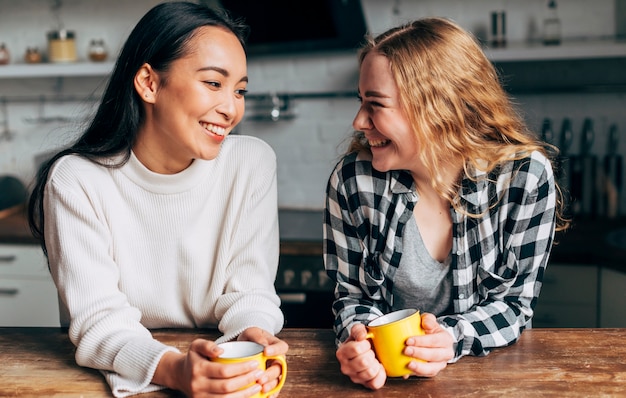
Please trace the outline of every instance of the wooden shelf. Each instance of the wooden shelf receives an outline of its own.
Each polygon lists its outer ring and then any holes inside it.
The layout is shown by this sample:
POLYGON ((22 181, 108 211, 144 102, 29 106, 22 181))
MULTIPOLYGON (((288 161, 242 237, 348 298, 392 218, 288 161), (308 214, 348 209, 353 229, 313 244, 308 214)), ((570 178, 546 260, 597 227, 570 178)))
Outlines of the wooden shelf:
MULTIPOLYGON (((514 42, 508 43, 506 47, 500 48, 485 48, 485 53, 494 62, 545 61, 587 59, 618 58, 626 58, 626 40, 606 39, 565 41, 558 45, 548 46, 538 43, 514 42)), ((47 63, 37 64, 12 64, 0 66, 0 79, 19 78, 106 76, 111 72, 114 66, 114 61, 100 63, 88 62, 83 62, 60 64, 47 63)))
POLYGON ((598 39, 580 40, 564 41, 558 45, 544 45, 540 43, 513 42, 502 48, 484 48, 486 55, 494 62, 546 61, 571 60, 612 58, 622 58, 626 57, 626 40, 606 39, 598 39))
POLYGON ((0 66, 0 79, 17 78, 34 78, 57 77, 73 77, 106 76, 112 71, 115 62, 92 63, 94 62, 79 62, 77 63, 68 63, 64 64, 60 63, 55 64, 51 63, 33 64, 10 64, 0 66))

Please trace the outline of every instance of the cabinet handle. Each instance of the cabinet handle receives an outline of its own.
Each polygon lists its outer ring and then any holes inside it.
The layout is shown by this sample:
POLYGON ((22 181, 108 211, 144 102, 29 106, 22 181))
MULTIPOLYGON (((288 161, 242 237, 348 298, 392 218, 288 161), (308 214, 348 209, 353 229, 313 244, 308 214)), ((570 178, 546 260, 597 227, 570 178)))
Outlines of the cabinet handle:
POLYGON ((280 298, 282 303, 289 304, 302 304, 306 302, 306 293, 280 293, 278 294, 280 298))
POLYGON ((19 293, 19 289, 15 288, 0 288, 0 296, 15 296, 19 293))
POLYGON ((16 260, 16 256, 14 255, 2 255, 4 256, 0 256, 0 263, 11 263, 15 261, 16 260))

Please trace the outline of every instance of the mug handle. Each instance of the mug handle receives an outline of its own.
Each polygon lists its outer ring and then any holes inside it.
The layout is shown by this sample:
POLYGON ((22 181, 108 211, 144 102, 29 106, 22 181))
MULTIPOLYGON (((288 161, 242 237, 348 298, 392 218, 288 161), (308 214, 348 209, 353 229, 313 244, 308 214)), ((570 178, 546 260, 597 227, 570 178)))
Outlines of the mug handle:
POLYGON ((276 356, 266 356, 264 360, 275 360, 281 363, 281 376, 278 385, 268 392, 263 395, 265 397, 270 396, 277 393, 281 390, 284 385, 286 379, 287 371, 287 365, 285 357, 286 356, 280 355, 276 356))

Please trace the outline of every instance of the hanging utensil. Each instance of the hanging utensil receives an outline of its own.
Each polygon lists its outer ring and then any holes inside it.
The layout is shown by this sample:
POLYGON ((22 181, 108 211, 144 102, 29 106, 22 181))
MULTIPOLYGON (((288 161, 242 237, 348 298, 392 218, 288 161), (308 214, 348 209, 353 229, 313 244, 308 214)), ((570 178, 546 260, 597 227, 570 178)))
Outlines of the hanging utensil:
POLYGON ((618 150, 619 146, 619 132, 616 124, 612 124, 609 129, 608 150, 603 162, 604 200, 604 214, 609 218, 614 218, 618 216, 620 212, 619 206, 621 197, 622 186, 623 180, 622 181, 623 160, 618 150))
POLYGON ((572 176, 570 156, 570 150, 573 140, 573 133, 570 119, 565 118, 562 123, 559 140, 560 155, 558 161, 556 176, 558 178, 559 184, 564 194, 565 208, 566 213, 572 213, 571 204, 572 200, 571 195, 572 176))
POLYGON ((595 137, 592 119, 586 118, 583 123, 581 138, 580 154, 572 164, 572 190, 573 202, 572 202, 574 214, 579 214, 587 216, 591 216, 595 215, 597 207, 597 195, 599 190, 597 186, 598 182, 597 169, 597 157, 591 153, 595 137))
POLYGON ((9 141, 12 139, 12 134, 10 130, 8 116, 8 109, 7 102, 5 98, 0 98, 0 105, 2 116, 2 131, 0 131, 0 142, 4 140, 9 141))

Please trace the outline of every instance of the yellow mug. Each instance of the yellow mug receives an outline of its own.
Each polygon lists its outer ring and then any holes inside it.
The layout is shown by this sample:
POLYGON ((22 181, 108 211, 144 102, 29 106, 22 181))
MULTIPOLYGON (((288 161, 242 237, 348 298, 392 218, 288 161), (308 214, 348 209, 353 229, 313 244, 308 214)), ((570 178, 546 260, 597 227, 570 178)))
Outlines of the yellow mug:
MULTIPOLYGON (((217 345, 224 350, 220 356, 211 359, 211 361, 227 364, 230 363, 239 363, 251 361, 257 361, 259 365, 258 369, 266 370, 268 360, 275 360, 280 362, 282 370, 280 379, 278 385, 267 393, 260 392, 252 396, 255 398, 264 398, 277 393, 281 390, 285 382, 287 371, 286 359, 283 355, 273 356, 266 356, 263 352, 264 346, 255 342, 247 341, 232 341, 217 345)), ((250 387, 249 385, 242 389, 250 387)))
POLYGON ((421 326, 421 316, 419 311, 415 309, 405 309, 392 312, 381 316, 373 320, 366 326, 368 331, 367 338, 372 340, 374 349, 376 356, 383 366, 388 377, 397 377, 409 375, 413 372, 406 367, 410 361, 419 360, 403 354, 406 340, 412 336, 421 335, 425 334, 421 326))

